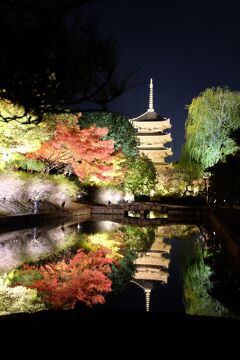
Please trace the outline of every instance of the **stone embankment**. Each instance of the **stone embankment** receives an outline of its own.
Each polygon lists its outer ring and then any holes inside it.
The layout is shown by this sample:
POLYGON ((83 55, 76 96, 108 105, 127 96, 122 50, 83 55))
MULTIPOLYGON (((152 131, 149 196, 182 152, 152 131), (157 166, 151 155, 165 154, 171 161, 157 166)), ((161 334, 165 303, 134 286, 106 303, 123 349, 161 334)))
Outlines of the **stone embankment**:
POLYGON ((35 214, 33 213, 21 214, 17 214, 4 216, 0 216, 0 231, 6 230, 9 228, 19 228, 29 226, 45 224, 51 222, 60 220, 64 218, 69 218, 80 217, 84 221, 90 217, 90 207, 87 205, 75 203, 72 203, 70 207, 65 209, 59 209, 54 211, 48 212, 40 212, 35 214))

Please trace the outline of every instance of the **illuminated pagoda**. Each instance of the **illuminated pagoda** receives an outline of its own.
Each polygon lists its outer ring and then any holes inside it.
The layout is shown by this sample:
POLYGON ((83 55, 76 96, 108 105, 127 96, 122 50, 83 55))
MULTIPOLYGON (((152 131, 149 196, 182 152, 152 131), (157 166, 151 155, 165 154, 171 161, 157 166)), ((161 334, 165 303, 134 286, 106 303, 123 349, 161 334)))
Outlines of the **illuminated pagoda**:
POLYGON ((160 165, 167 165, 166 159, 169 155, 170 157, 173 153, 171 147, 166 146, 166 144, 172 141, 171 135, 169 131, 171 127, 170 119, 165 117, 161 116, 154 111, 153 104, 153 82, 151 78, 150 83, 149 107, 147 111, 138 117, 129 119, 131 123, 137 131, 137 136, 139 140, 138 148, 140 152, 145 154, 153 163, 156 167, 160 165))

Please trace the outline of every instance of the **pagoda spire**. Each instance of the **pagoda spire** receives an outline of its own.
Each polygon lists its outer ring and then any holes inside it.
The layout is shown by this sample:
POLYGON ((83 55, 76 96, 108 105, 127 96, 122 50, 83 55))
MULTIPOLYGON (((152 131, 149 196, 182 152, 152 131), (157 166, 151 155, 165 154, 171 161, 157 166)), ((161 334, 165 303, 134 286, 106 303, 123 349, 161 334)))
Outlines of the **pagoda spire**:
POLYGON ((153 289, 144 289, 146 298, 146 312, 149 312, 150 308, 150 300, 151 290, 153 289))
POLYGON ((150 85, 149 98, 149 107, 148 111, 154 112, 153 103, 153 81, 151 77, 150 81, 150 85))

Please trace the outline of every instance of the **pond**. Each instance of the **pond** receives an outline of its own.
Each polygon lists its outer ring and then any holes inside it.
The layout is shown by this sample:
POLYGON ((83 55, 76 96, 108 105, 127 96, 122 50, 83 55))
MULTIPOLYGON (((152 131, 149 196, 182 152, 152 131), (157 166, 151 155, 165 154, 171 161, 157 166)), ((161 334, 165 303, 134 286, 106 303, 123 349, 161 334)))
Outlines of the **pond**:
MULTIPOLYGON (((152 227, 140 227, 125 225, 110 221, 84 221, 80 219, 58 224, 54 223, 39 227, 35 227, 0 233, 0 315, 5 315, 23 312, 30 313, 51 309, 68 309, 100 311, 109 310, 126 311, 182 313, 223 317, 239 317, 237 282, 233 272, 229 271, 227 280, 232 283, 236 282, 236 287, 232 292, 228 287, 226 291, 231 298, 225 296, 224 287, 219 285, 223 278, 222 274, 218 275, 219 270, 226 260, 217 241, 208 236, 209 243, 206 242, 203 231, 197 225, 174 224, 152 227)), ((225 269, 230 269, 225 263, 225 269)))

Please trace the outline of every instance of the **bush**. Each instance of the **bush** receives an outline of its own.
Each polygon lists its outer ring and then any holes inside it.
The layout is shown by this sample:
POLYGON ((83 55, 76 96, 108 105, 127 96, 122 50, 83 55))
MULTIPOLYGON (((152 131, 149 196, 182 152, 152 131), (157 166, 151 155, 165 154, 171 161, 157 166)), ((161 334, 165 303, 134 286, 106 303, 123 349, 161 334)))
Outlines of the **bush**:
POLYGON ((39 174, 32 174, 21 172, 14 172, 10 173, 0 172, 0 212, 5 214, 18 213, 27 213, 33 211, 33 201, 39 201, 39 211, 49 209, 54 209, 60 206, 64 200, 66 207, 70 202, 72 197, 76 198, 76 194, 78 193, 78 186, 73 182, 60 175, 54 176, 39 174))

